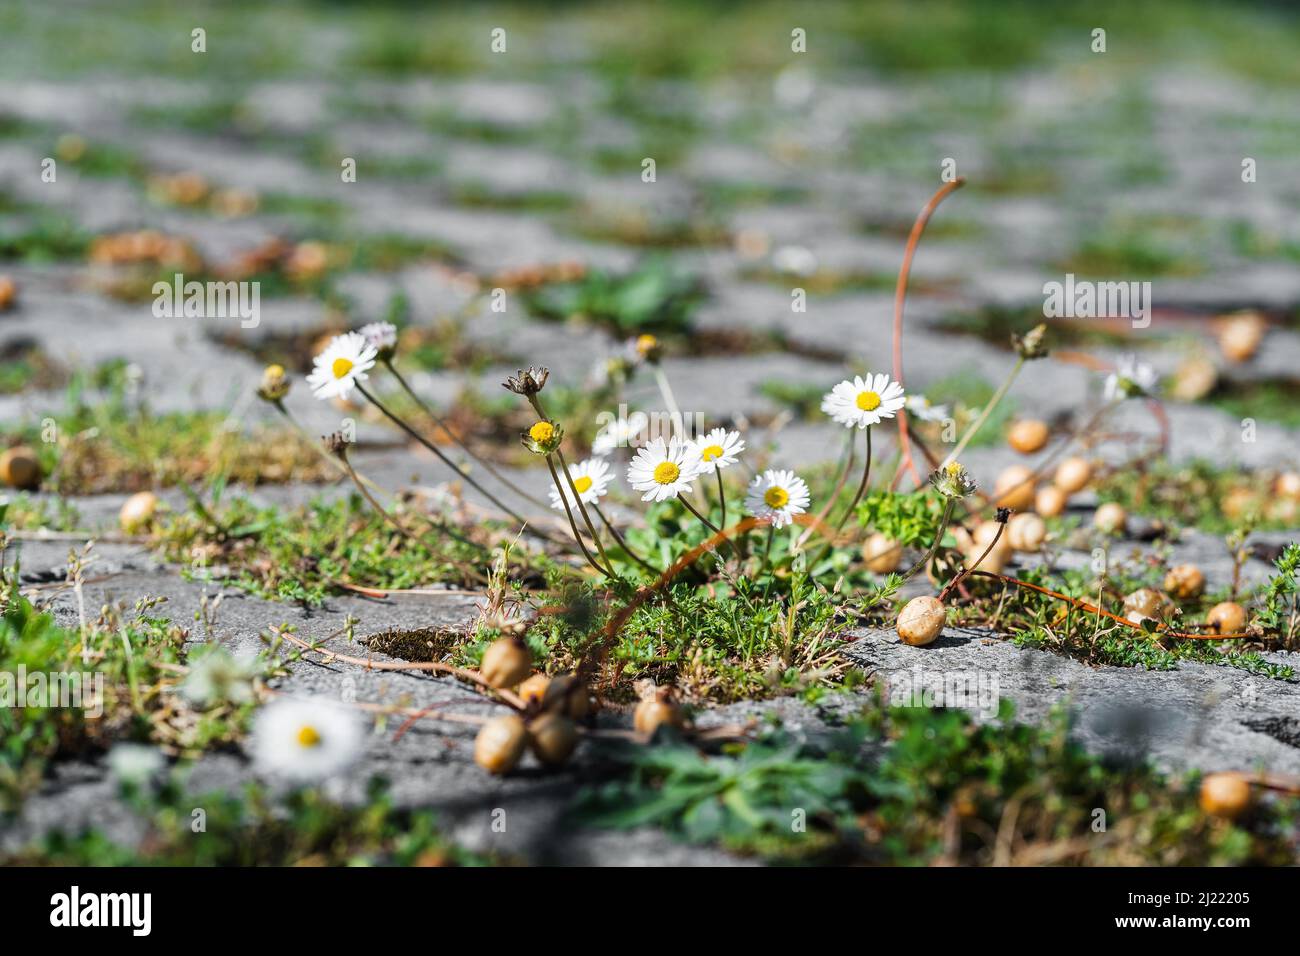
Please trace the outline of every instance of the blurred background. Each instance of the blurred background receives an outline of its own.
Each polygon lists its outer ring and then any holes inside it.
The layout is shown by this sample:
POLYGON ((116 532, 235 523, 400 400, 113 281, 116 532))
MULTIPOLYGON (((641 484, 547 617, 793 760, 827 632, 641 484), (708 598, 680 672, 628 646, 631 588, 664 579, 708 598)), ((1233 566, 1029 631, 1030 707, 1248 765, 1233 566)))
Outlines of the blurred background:
MULTIPOLYGON (((0 417, 10 441, 35 429, 73 383, 121 389, 159 411, 212 410, 240 422, 273 415, 251 396, 266 362, 304 373, 325 335, 384 317, 402 326, 402 358, 415 384, 479 442, 514 456, 521 409, 498 383, 520 364, 550 365, 554 407, 590 442, 591 384, 633 334, 657 334, 683 411, 763 429, 781 463, 831 459, 840 439, 816 409, 821 394, 847 371, 888 370, 894 284, 910 224, 950 163, 968 182, 936 214, 915 261, 904 350, 907 386, 959 411, 984 403, 1013 360, 1007 337, 1042 320, 1043 283, 1065 277, 1153 281, 1156 312, 1150 329, 1104 320, 1052 321, 1055 358, 1029 366, 1006 408, 1060 422, 1096 398, 1100 369, 1132 350, 1156 366, 1172 396, 1173 454, 1262 464, 1295 459, 1300 418, 1300 175, 1300 16, 1286 3, 819 3, 542 4, 42 2, 11 0, 0 11, 0 271, 10 282, 0 326, 0 417), (151 310, 151 284, 180 270, 189 278, 245 278, 261 282, 261 318, 255 329, 229 319, 158 319, 151 310), (1223 314, 1252 309, 1267 338, 1246 356, 1223 345, 1223 314), (1241 416, 1260 420, 1260 441, 1240 442, 1241 416), (491 290, 504 289, 505 312, 491 311, 491 290), (806 312, 792 309, 794 289, 805 291, 806 312)), ((315 433, 338 426, 339 409, 314 401, 300 381, 288 404, 315 433)), ((627 391, 631 407, 660 406, 649 378, 627 391)), ((404 474, 416 467, 369 431, 365 437, 404 474)), ((999 414, 977 446, 994 444, 1006 419, 999 414)))

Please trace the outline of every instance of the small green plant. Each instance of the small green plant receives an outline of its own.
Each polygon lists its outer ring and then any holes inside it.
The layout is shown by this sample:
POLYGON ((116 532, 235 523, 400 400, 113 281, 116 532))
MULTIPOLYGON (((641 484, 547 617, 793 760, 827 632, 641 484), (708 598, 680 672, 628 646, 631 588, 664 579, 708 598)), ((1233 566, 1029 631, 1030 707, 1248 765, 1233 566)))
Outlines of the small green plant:
POLYGON ((1291 646, 1300 635, 1300 543, 1291 542, 1275 562, 1275 571, 1259 594, 1262 604, 1258 612, 1259 623, 1269 630, 1277 634, 1285 645, 1291 646))
POLYGON ((703 294, 697 280, 684 277, 663 262, 653 261, 629 273, 620 275, 602 271, 592 271, 576 282, 553 283, 526 294, 526 304, 533 314, 552 320, 583 319, 605 325, 617 334, 626 335, 638 333, 687 333, 691 327, 691 313, 703 294))

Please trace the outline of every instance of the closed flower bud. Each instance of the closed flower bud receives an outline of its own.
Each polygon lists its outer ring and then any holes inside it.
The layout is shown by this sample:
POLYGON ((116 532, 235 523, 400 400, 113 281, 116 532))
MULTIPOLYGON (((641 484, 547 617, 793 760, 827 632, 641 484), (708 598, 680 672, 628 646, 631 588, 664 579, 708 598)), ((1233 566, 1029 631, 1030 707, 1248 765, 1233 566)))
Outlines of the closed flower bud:
POLYGON ((535 454, 547 455, 553 452, 560 445, 564 433, 562 427, 557 423, 547 420, 539 420, 530 427, 528 431, 521 434, 521 441, 526 448, 535 454))

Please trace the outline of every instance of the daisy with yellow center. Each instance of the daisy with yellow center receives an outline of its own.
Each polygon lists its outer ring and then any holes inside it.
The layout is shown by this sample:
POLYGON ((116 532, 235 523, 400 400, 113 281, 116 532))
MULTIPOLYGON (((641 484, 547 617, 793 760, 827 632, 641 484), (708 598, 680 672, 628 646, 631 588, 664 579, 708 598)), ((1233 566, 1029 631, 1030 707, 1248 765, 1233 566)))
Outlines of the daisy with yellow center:
POLYGON ((755 477, 749 487, 746 498, 746 508, 755 517, 777 529, 790 525, 794 516, 806 512, 810 499, 809 489, 805 481, 789 470, 770 469, 755 477))
MULTIPOLYGON (((584 504, 594 504, 606 493, 608 484, 614 479, 613 470, 605 460, 600 458, 591 458, 569 466, 568 471, 580 499, 584 504)), ((572 492, 566 483, 562 483, 564 499, 554 485, 550 490, 551 506, 557 510, 564 510, 565 499, 571 508, 575 506, 572 492)))
POLYGON ((328 701, 310 698, 279 698, 261 709, 256 717, 250 742, 252 755, 259 771, 266 775, 281 777, 299 783, 314 783, 338 776, 348 769, 360 755, 363 742, 362 728, 352 711, 328 701))
POLYGON ((689 492, 693 481, 700 473, 699 462, 692 445, 673 436, 667 443, 662 437, 655 438, 640 449, 630 464, 627 473, 628 480, 634 489, 644 492, 642 500, 656 502, 678 497, 684 492, 689 492))
POLYGON ((840 382, 825 396, 821 405, 821 410, 838 423, 848 427, 863 429, 876 424, 885 418, 893 418, 905 402, 903 387, 883 372, 840 382))
POLYGON ((692 454, 698 458, 700 470, 705 473, 712 473, 736 463, 739 455, 745 449, 745 444, 737 431, 728 431, 723 428, 716 428, 692 442, 692 454))
POLYGON ((355 386, 368 378, 367 372, 374 366, 378 355, 376 348, 362 335, 356 332, 350 332, 335 337, 329 344, 314 360, 314 367, 307 380, 315 396, 320 399, 347 398, 355 386))

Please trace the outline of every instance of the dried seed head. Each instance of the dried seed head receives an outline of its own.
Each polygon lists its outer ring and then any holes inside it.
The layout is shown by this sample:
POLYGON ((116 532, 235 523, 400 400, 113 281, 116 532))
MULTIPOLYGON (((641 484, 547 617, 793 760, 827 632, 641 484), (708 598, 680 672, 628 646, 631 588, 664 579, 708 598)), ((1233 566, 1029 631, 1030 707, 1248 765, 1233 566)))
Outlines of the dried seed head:
POLYGON ((346 460, 348 442, 342 432, 335 432, 327 436, 322 436, 322 440, 327 450, 332 454, 343 460, 346 460))
POLYGON ((1045 323, 1038 325, 1022 336, 1012 333, 1011 340, 1013 347, 1021 358, 1027 360, 1033 360, 1045 357, 1048 353, 1045 343, 1047 327, 1045 323))
POLYGON ((549 370, 545 367, 535 367, 531 366, 526 369, 518 370, 517 376, 508 377, 503 386, 514 393, 526 397, 534 396, 543 389, 549 376, 549 370))

